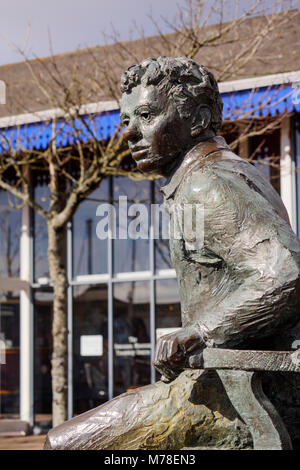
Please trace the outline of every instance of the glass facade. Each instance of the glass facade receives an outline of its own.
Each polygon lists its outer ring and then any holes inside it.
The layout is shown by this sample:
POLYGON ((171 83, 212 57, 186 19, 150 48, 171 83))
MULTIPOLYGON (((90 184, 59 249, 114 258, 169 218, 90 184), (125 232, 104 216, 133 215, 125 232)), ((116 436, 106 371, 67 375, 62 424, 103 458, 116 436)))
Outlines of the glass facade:
MULTIPOLYGON (((48 237, 46 220, 35 211, 33 215, 34 235, 33 239, 34 241, 34 249, 33 278, 37 282, 49 279, 48 255, 47 253, 48 245, 48 237)), ((49 205, 49 201, 50 191, 46 177, 46 175, 40 174, 34 176, 34 195, 36 202, 44 208, 47 209, 49 205)))
POLYGON ((78 209, 73 219, 72 234, 73 272, 69 273, 73 294, 72 316, 73 320, 73 414, 81 413, 129 389, 148 384, 155 379, 155 373, 151 363, 156 335, 156 329, 172 328, 180 326, 180 312, 175 273, 170 264, 167 234, 169 226, 162 226, 169 220, 158 211, 157 220, 151 219, 151 203, 163 204, 158 182, 136 181, 121 177, 114 177, 103 182, 99 189, 90 195, 78 209), (158 223, 157 239, 149 238, 150 232, 145 233, 145 227, 138 223, 141 212, 149 221, 149 226, 158 223), (114 216, 115 224, 112 229, 113 237, 98 236, 99 222, 104 233, 108 231, 107 222, 109 209, 114 216), (132 228, 131 221, 135 224, 133 228, 135 238, 126 236, 132 228), (113 209, 108 208, 108 203, 112 204, 113 209))
POLYGON ((21 230, 21 211, 15 207, 18 201, 15 200, 15 198, 4 191, 0 191, 0 277, 19 277, 20 264, 19 261, 20 240, 21 230))
POLYGON ((180 304, 177 285, 177 279, 161 279, 156 281, 156 325, 157 329, 172 328, 181 328, 181 315, 180 304))
MULTIPOLYGON (((69 358, 72 362, 72 416, 84 412, 129 389, 147 384, 154 380, 156 375, 151 363, 157 331, 180 326, 180 311, 175 274, 170 261, 168 245, 168 218, 161 207, 162 197, 159 189, 163 182, 135 181, 120 176, 105 180, 79 207, 69 228, 68 247, 67 252, 72 254, 72 261, 68 270, 70 288, 69 315, 72 319, 72 350, 69 358), (108 212, 108 203, 113 206, 115 217, 115 236, 112 240, 107 236, 100 237, 96 229, 100 221, 104 227, 108 212), (149 237, 150 231, 146 233, 143 226, 138 223, 141 209, 155 232, 156 239, 149 237), (150 203, 157 204, 157 213, 151 214, 150 203), (135 239, 126 235, 133 228, 135 239)), ((52 307, 52 288, 46 285, 48 276, 46 223, 36 214, 34 220, 34 271, 35 275, 34 306, 35 343, 34 348, 34 398, 35 422, 47 421, 51 415, 51 362, 52 346, 51 329, 52 307)), ((38 176, 35 180, 35 199, 45 207, 49 202, 49 188, 45 179, 38 176)))
POLYGON ((98 221, 97 211, 98 205, 109 202, 110 196, 110 183, 109 179, 105 179, 97 189, 85 200, 79 206, 73 219, 73 272, 74 276, 94 274, 102 274, 107 273, 107 240, 99 240, 96 234, 96 225, 98 221))
MULTIPOLYGON (((79 207, 68 230, 69 236, 66 237, 67 253, 73 255, 68 267, 70 293, 68 305, 68 315, 71 322, 72 349, 69 358, 72 363, 72 372, 69 383, 73 403, 71 415, 76 415, 94 407, 127 390, 147 384, 155 380, 156 375, 151 363, 157 331, 180 326, 180 313, 176 278, 170 262, 168 243, 168 219, 162 208, 162 196, 159 189, 163 182, 135 181, 121 177, 113 177, 105 180, 79 207), (115 219, 115 237, 99 236, 98 230, 99 222, 105 227, 109 203, 113 208, 115 219), (148 232, 139 221, 146 214, 148 232), (151 203, 157 205, 156 214, 151 214, 151 203), (156 239, 149 237, 151 229, 156 239)), ((36 424, 50 423, 52 406, 51 381, 51 365, 52 343, 51 329, 53 296, 50 284, 47 256, 47 227, 45 222, 38 214, 34 214, 33 247, 33 272, 34 286, 33 293, 34 315, 34 418, 36 424)), ((35 200, 45 208, 49 203, 49 187, 44 175, 34 175, 35 200)))
POLYGON ((154 241, 155 257, 155 266, 156 272, 163 269, 172 269, 172 265, 170 257, 168 237, 169 223, 169 218, 163 206, 163 196, 159 188, 164 185, 165 181, 164 179, 154 181, 154 201, 156 205, 157 203, 156 210, 157 208, 156 216, 154 219, 154 224, 156 232, 158 236, 154 241))
POLYGON ((135 181, 131 180, 127 177, 118 177, 113 179, 113 196, 116 218, 116 237, 113 242, 114 257, 113 258, 113 269, 114 273, 141 271, 149 270, 149 239, 147 231, 139 224, 138 220, 139 216, 144 216, 149 219, 150 210, 149 210, 151 199, 151 189, 149 181, 135 181), (129 230, 135 238, 127 236, 129 230), (146 214, 140 214, 139 209, 144 210, 146 214))
POLYGON ((114 314, 113 326, 114 336, 114 395, 118 395, 130 389, 147 384, 151 382, 150 370, 151 362, 150 325, 150 295, 149 282, 125 282, 114 284, 113 292, 114 296, 113 308, 114 314))

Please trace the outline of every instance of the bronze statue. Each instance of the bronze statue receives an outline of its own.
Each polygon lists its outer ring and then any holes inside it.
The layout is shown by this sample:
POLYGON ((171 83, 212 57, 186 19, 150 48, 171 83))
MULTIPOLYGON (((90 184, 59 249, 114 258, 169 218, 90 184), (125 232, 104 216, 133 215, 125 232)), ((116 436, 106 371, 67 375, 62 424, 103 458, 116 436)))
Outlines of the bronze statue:
MULTIPOLYGON (((162 57, 146 60, 129 68, 122 76, 121 120, 126 128, 125 134, 134 159, 142 172, 157 174, 168 178, 167 184, 162 188, 165 204, 169 210, 171 226, 176 215, 173 209, 181 205, 201 204, 204 212, 204 240, 200 248, 187 237, 170 237, 171 258, 177 274, 182 313, 182 328, 158 341, 154 363, 165 383, 160 382, 123 395, 50 431, 46 448, 96 448, 100 449, 133 448, 179 448, 187 442, 188 431, 193 419, 186 416, 194 414, 194 427, 201 430, 199 410, 192 406, 191 394, 195 385, 205 396, 205 387, 214 387, 205 374, 185 371, 193 354, 200 353, 206 346, 228 348, 250 348, 261 339, 278 335, 300 321, 300 243, 290 226, 286 210, 279 196, 270 184, 252 164, 234 154, 221 136, 217 136, 222 120, 222 103, 217 84, 212 74, 191 59, 162 57), (160 439, 159 425, 162 421, 168 425, 167 440, 160 439), (186 421, 174 417, 174 407, 185 411, 186 421), (172 404, 171 396, 176 394, 176 386, 180 403, 172 404), (170 415, 169 421, 162 418, 166 405, 170 415)), ((219 410, 226 422, 226 407, 218 391, 215 402, 220 404, 219 410)))

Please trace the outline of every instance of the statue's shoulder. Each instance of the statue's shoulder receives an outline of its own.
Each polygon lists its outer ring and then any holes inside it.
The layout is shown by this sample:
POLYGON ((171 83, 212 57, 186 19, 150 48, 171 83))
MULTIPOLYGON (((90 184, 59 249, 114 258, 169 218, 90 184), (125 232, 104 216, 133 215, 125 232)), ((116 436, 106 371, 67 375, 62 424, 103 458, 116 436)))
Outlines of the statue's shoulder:
POLYGON ((195 202, 209 198, 211 201, 214 200, 216 204, 220 198, 223 199, 230 189, 234 191, 235 182, 234 177, 232 180, 230 168, 231 167, 220 165, 222 161, 222 152, 218 151, 214 156, 214 159, 200 160, 195 162, 187 169, 185 174, 178 189, 178 195, 188 202, 195 202))
POLYGON ((231 201, 237 197, 240 203, 246 199, 255 199, 258 195, 268 201, 274 206, 281 206, 282 203, 278 195, 270 183, 255 166, 246 160, 241 158, 229 149, 218 149, 217 151, 204 158, 195 159, 187 169, 179 187, 182 197, 192 202, 200 199, 207 198, 216 202, 230 198, 231 201))

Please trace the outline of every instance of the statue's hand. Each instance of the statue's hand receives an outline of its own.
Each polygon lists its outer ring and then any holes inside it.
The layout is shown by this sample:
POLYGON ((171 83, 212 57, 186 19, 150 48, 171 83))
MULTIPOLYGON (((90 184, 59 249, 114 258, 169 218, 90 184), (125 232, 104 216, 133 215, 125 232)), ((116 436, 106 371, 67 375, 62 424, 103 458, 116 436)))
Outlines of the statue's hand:
POLYGON ((201 352, 204 347, 204 343, 199 331, 194 327, 188 327, 186 328, 181 328, 170 334, 162 336, 157 343, 155 357, 153 364, 158 371, 162 374, 161 380, 168 382, 173 380, 183 371, 185 367, 188 367, 188 359, 191 354, 197 352, 201 352))

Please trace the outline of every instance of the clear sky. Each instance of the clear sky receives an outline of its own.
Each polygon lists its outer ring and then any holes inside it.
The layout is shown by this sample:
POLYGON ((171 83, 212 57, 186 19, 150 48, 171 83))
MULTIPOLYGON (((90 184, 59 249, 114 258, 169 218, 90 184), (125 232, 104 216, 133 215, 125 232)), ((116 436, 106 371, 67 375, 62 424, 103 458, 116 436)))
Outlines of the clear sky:
MULTIPOLYGON (((26 53, 27 57, 44 57, 51 54, 49 33, 51 38, 52 48, 54 54, 73 50, 84 47, 104 44, 103 33, 112 34, 112 24, 119 34, 121 39, 125 40, 134 38, 134 32, 133 21, 143 27, 146 36, 150 36, 156 33, 155 27, 147 16, 152 9, 153 17, 159 20, 161 16, 167 17, 171 24, 178 8, 187 4, 184 0, 35 0, 0 0, 0 65, 24 60, 21 54, 14 47, 20 48, 26 53)), ((233 5, 229 11, 234 11, 237 1, 241 7, 250 4, 258 0, 224 0, 233 5)), ((203 0, 206 5, 216 3, 212 0, 203 0)), ((262 0, 270 4, 279 0, 262 0)), ((282 0, 289 3, 296 0, 282 0)), ((135 29, 135 36, 138 36, 135 29)), ((166 26, 163 31, 167 31, 166 26)))
POLYGON ((92 46, 104 43, 103 32, 111 34, 113 25, 123 40, 131 39, 133 30, 133 21, 143 26, 147 36, 155 34, 155 28, 146 15, 152 10, 153 16, 158 18, 162 15, 172 18, 176 12, 177 4, 184 4, 183 0, 42 0, 0 0, 0 64, 10 63, 23 60, 22 56, 13 48, 13 44, 24 50, 28 56, 37 56, 41 57, 50 55, 49 32, 51 37, 53 52, 57 53, 74 50, 80 47, 92 46))

